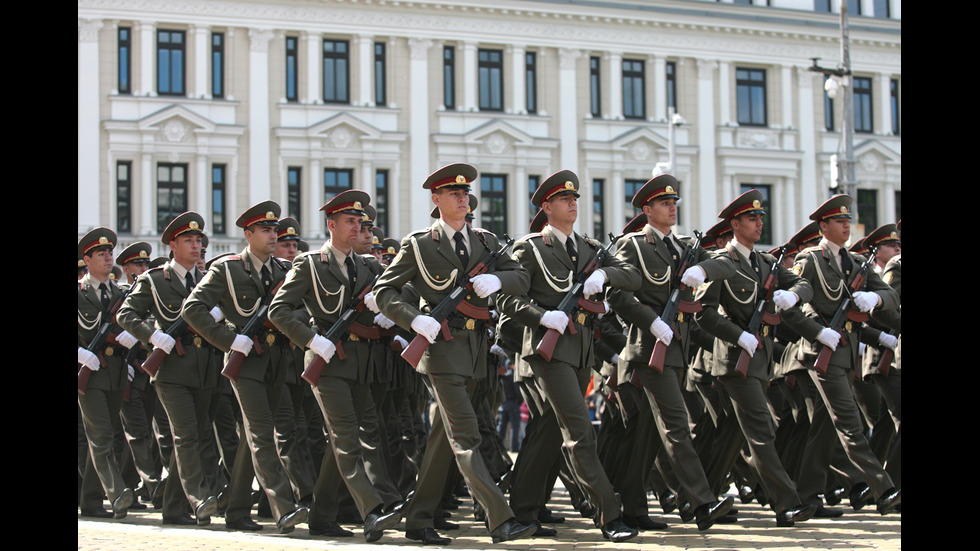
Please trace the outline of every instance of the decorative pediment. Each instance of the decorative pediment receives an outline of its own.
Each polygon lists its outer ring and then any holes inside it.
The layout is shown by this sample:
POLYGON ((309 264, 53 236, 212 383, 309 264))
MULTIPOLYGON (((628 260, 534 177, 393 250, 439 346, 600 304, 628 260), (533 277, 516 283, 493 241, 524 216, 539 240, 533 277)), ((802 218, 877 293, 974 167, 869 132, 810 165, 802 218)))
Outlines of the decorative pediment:
POLYGON ((480 144, 488 154, 499 155, 513 151, 515 147, 529 147, 534 145, 535 139, 525 132, 499 119, 494 119, 471 130, 463 135, 463 143, 474 144, 480 144))
POLYGON ((376 127, 348 113, 340 113, 309 127, 307 133, 308 137, 322 139, 331 147, 337 149, 355 148, 360 146, 361 141, 368 139, 378 139, 382 137, 383 132, 376 127))
POLYGON ((666 138, 646 127, 640 127, 627 132, 611 141, 612 149, 625 151, 633 160, 643 162, 657 160, 658 152, 669 150, 669 143, 666 138))
POLYGON ((886 165, 892 164, 897 165, 901 165, 901 155, 897 152, 877 140, 867 140, 855 145, 854 156, 862 170, 871 173, 879 171, 886 165))
POLYGON ((217 127, 215 123, 204 117, 184 107, 177 105, 173 105, 154 113, 138 121, 138 129, 143 132, 151 131, 156 133, 158 142, 180 143, 191 139, 195 133, 213 133, 217 127))

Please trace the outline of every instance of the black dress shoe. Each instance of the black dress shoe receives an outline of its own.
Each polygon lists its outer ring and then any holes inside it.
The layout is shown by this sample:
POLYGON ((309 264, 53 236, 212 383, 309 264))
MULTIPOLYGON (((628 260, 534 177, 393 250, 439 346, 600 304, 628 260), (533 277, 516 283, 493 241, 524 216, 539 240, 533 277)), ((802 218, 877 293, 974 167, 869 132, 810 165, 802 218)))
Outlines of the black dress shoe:
POLYGON ((743 504, 749 503, 753 500, 755 496, 755 492, 751 487, 747 486, 742 486, 738 491, 739 497, 743 504))
POLYGON ((300 507, 282 516, 277 522, 277 527, 280 533, 289 533, 293 531, 295 525, 306 521, 308 517, 309 509, 305 507, 300 507))
POLYGON ((453 502, 446 500, 442 500, 439 504, 438 508, 445 510, 454 510, 458 509, 459 505, 453 502))
POLYGON ((305 496, 301 497, 298 503, 299 506, 309 508, 312 506, 313 499, 313 495, 312 494, 305 496))
POLYGON ((814 515, 814 517, 819 518, 835 518, 843 516, 843 510, 838 508, 833 508, 821 506, 818 506, 817 510, 814 515))
POLYGON ((328 522, 323 524, 309 525, 309 532, 311 536, 345 537, 354 537, 354 532, 345 529, 336 522, 328 522))
POLYGON ((660 504, 664 513, 664 514, 668 514, 677 508, 677 502, 676 495, 672 492, 668 491, 659 496, 658 496, 660 504))
POLYGON ((216 496, 217 504, 216 516, 224 516, 225 512, 226 512, 229 499, 228 496, 228 485, 224 485, 224 486, 216 496))
POLYGON ((807 505, 801 505, 784 511, 776 515, 777 523, 777 527, 790 527, 794 526, 795 522, 800 522, 808 520, 813 517, 819 507, 813 503, 807 505))
POLYGON ((850 503, 854 511, 859 510, 873 501, 873 498, 870 487, 864 483, 859 483, 852 488, 850 494, 850 503))
POLYGON ((210 523, 210 517, 217 513, 218 503, 217 497, 213 496, 209 496, 201 502, 195 510, 195 514, 199 525, 206 525, 210 523))
POLYGON ((187 513, 182 513, 176 517, 168 517, 164 516, 162 519, 162 524, 167 525, 197 525, 197 521, 187 513))
POLYGON ((692 504, 688 502, 685 502, 680 505, 678 512, 679 517, 681 518, 682 522, 687 523, 695 519, 695 512, 692 504))
MULTIPOLYGON (((473 515, 475 520, 484 522, 487 520, 485 512, 482 506, 479 502, 475 502, 473 508, 473 515)), ((435 516, 439 516, 439 511, 437 508, 435 516)))
POLYGON ((394 528, 401 520, 401 512, 384 513, 380 505, 375 510, 368 514, 364 522, 364 535, 367 542, 374 542, 381 538, 384 530, 394 528))
POLYGON ((601 533, 605 539, 615 542, 619 542, 628 540, 637 536, 639 531, 626 525, 621 518, 609 522, 601 527, 601 533))
POLYGON ((699 530, 704 531, 711 527, 718 518, 728 514, 734 504, 734 498, 729 496, 722 500, 712 504, 707 503, 700 506, 696 509, 695 514, 696 522, 699 530))
POLYGON ((518 522, 515 518, 510 518, 491 532, 492 543, 497 543, 526 538, 532 536, 537 530, 537 524, 525 524, 518 522))
POLYGON ((130 488, 124 488, 120 494, 113 502, 112 506, 114 518, 118 519, 125 518, 130 507, 135 501, 135 492, 130 488))
POLYGON ((738 519, 736 515, 730 513, 722 516, 715 520, 715 524, 734 524, 738 522, 738 519))
POLYGON ((624 514, 622 517, 624 523, 628 526, 642 531, 655 530, 663 530, 668 528, 668 524, 661 522, 652 520, 649 516, 645 515, 639 516, 633 516, 624 514))
POLYGON ((843 487, 837 487, 832 490, 826 493, 824 496, 825 501, 828 506, 834 506, 840 503, 847 492, 843 487))
POLYGON ((104 509, 101 505, 96 507, 88 508, 82 508, 81 511, 80 516, 84 517, 95 518, 112 518, 114 514, 104 509))
POLYGON ((885 492, 885 494, 876 502, 877 510, 881 515, 885 515, 893 511, 901 505, 901 490, 892 488, 891 490, 885 492))
POLYGON ((406 538, 416 541, 420 541, 423 545, 449 545, 453 541, 449 538, 442 537, 432 528, 425 528, 421 529, 406 530, 405 534, 406 538))
POLYGON ((553 537, 557 535, 557 530, 549 527, 545 527, 538 523, 534 523, 537 527, 536 531, 532 535, 532 537, 553 537))
POLYGON ((556 524, 565 522, 565 517, 555 514, 549 510, 543 509, 538 516, 538 522, 545 524, 556 524))
POLYGON ((230 530, 245 531, 259 531, 263 529, 261 525, 252 520, 249 516, 245 516, 230 522, 226 521, 225 527, 230 530))
POLYGON ((148 506, 144 504, 137 500, 132 503, 128 509, 131 510, 144 510, 148 509, 148 506))
POLYGON ((451 518, 452 514, 446 510, 440 507, 435 510, 434 515, 436 517, 447 518, 451 518))
POLYGON ((403 510, 407 506, 407 501, 403 500, 398 500, 390 505, 384 509, 385 513, 399 512, 403 510))
POLYGON ((443 518, 433 518, 433 524, 434 528, 440 530, 454 530, 459 529, 459 524, 452 523, 443 518))

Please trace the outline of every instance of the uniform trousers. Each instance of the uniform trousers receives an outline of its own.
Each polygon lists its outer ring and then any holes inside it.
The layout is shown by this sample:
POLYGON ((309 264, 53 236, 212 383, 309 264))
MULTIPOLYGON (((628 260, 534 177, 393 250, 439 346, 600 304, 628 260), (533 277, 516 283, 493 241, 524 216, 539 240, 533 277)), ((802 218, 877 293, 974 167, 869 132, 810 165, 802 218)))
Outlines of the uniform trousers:
MULTIPOLYGON (((123 399, 124 389, 104 391, 106 390, 88 389, 84 395, 79 394, 78 399, 85 435, 88 441, 88 451, 91 461, 91 469, 97 476, 110 503, 114 502, 126 487, 115 460, 113 452, 114 431, 113 426, 113 418, 117 419, 123 399)), ((82 502, 85 507, 93 507, 100 504, 82 502)), ((84 470, 89 471, 87 465, 84 470)), ((90 489, 95 487, 91 484, 90 489)))
POLYGON ((212 388, 198 388, 159 381, 155 383, 158 396, 166 412, 173 437, 174 451, 171 457, 167 488, 165 488, 163 513, 164 517, 175 517, 186 511, 186 503, 194 510, 208 497, 214 495, 206 479, 204 461, 206 456, 204 452, 205 434, 212 430, 209 412, 212 395, 212 388), (176 475, 184 494, 183 498, 173 490, 174 475, 176 475), (177 469, 176 473, 172 472, 174 465, 177 469))

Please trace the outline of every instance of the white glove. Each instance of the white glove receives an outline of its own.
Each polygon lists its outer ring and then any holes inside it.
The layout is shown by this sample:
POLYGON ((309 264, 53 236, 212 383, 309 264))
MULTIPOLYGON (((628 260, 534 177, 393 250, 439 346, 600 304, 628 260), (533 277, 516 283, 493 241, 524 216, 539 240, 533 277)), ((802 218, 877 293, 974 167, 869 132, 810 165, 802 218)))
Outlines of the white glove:
POLYGON ((498 276, 491 274, 480 274, 470 279, 474 290, 480 298, 485 298, 491 294, 501 289, 502 283, 498 276))
POLYGON ((490 352, 498 356, 502 357, 506 357, 507 355, 506 351, 505 351, 497 344, 493 344, 490 349, 490 352))
POLYGON ((613 365, 618 365, 619 357, 619 355, 618 354, 614 354, 614 355, 611 359, 610 363, 613 365))
POLYGON ((758 338, 750 333, 743 331, 738 340, 738 345, 748 352, 749 356, 753 357, 759 345, 758 338))
POLYGON ((563 334, 568 324, 568 316, 564 312, 556 310, 548 311, 543 314, 541 318, 540 325, 550 329, 553 329, 563 334))
POLYGON ((385 329, 389 329, 396 324, 391 320, 382 314, 378 313, 374 319, 374 323, 380 326, 385 329))
POLYGON ((777 290, 773 293, 773 302, 777 310, 784 310, 792 308, 798 301, 799 298, 793 291, 777 290))
POLYGON ((373 291, 369 291, 364 298, 364 302, 368 309, 372 312, 377 314, 381 313, 376 303, 376 301, 373 295, 373 291))
POLYGON ((399 335, 395 335, 393 338, 393 341, 398 342, 400 345, 402 349, 403 349, 407 348, 409 344, 404 338, 399 335))
POLYGON ((671 343, 673 336, 673 332, 669 325, 660 318, 658 317, 651 325, 650 332, 666 345, 671 343))
POLYGON ((897 337, 886 333, 882 333, 878 339, 880 344, 894 351, 896 349, 898 342, 897 337))
POLYGON ((230 347, 232 351, 236 351, 241 353, 247 356, 251 350, 253 346, 253 341, 249 338, 243 335, 236 335, 234 340, 230 347))
POLYGON ((149 340, 155 347, 162 349, 165 353, 169 355, 175 344, 175 339, 158 329, 154 331, 149 340))
POLYGON ((600 318, 603 316, 607 314, 611 311, 611 307, 609 303, 607 301, 603 301, 604 311, 603 313, 597 314, 596 318, 600 318))
POLYGON ((834 350, 835 350, 839 343, 841 336, 841 334, 829 328, 825 328, 816 336, 816 340, 834 350))
POLYGON ((597 269, 587 278, 583 285, 583 295, 587 297, 599 293, 606 282, 606 275, 604 271, 600 269, 597 269))
POLYGON ((855 306, 857 306, 861 312, 867 312, 878 305, 880 298, 875 292, 869 292, 858 291, 853 294, 853 299, 855 306))
POLYGON ((681 278, 681 283, 689 287, 696 288, 703 284, 706 280, 706 274, 703 268, 696 266, 692 266, 685 271, 681 278))
POLYGON ((210 312, 211 315, 216 322, 220 322, 224 317, 223 313, 219 307, 215 306, 210 312))
POLYGON ((320 335, 315 335, 309 345, 309 348, 315 353, 324 359, 327 364, 336 352, 336 348, 335 344, 324 337, 320 335))
POLYGON ((78 347, 78 359, 77 361, 93 371, 98 371, 100 368, 100 362, 96 354, 93 353, 82 347, 78 347))
POLYGON ((425 315, 420 315, 415 317, 411 324, 411 328, 426 339, 430 344, 434 343, 441 329, 441 324, 432 317, 425 315))
POLYGON ((134 368, 132 366, 127 364, 127 368, 128 372, 127 377, 128 381, 133 381, 135 374, 134 368))
POLYGON ((119 343, 127 348, 130 348, 139 342, 135 337, 126 331, 123 331, 115 337, 119 343))

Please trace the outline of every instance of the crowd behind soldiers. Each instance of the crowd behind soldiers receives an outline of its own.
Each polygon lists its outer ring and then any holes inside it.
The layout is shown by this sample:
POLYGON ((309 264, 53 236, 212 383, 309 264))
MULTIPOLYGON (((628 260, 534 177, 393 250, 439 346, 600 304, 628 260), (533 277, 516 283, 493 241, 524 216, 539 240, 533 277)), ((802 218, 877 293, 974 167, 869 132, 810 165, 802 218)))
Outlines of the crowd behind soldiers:
POLYGON ((702 532, 717 523, 738 523, 732 483, 741 501, 769 505, 780 528, 816 517, 841 517, 845 498, 854 511, 873 504, 881 515, 901 510, 901 285, 900 223, 883 225, 849 247, 851 197, 837 194, 812 212, 811 222, 778 248, 758 250, 765 216, 760 192, 751 189, 721 210, 718 223, 695 237, 676 235, 678 182, 667 173, 650 179, 632 200, 641 213, 608 246, 573 231, 580 188, 576 173, 563 169, 544 181, 531 198, 538 211, 526 235, 513 242, 473 226, 475 167, 458 162, 435 171, 422 185, 435 205, 432 225, 395 240, 373 225, 376 212, 366 191, 343 191, 322 207, 330 239, 311 251, 298 224, 270 200, 249 207, 236 221, 247 243, 242 252, 205 259, 208 240, 202 216, 190 211, 174 218, 160 238, 170 257, 150 258, 151 244, 137 241, 114 256, 117 237, 109 228, 94 228, 79 240, 78 348, 79 382, 79 517, 124 519, 130 509, 160 509, 164 525, 206 525, 221 516, 229 530, 255 531, 267 528, 252 518, 269 519, 282 534, 304 523, 312 536, 351 537, 353 525, 372 543, 403 522, 407 539, 445 546, 457 525, 448 520, 467 494, 493 542, 557 535, 565 519, 548 508, 555 484, 560 479, 579 515, 592 520, 603 538, 620 542, 669 525, 655 518, 674 512, 702 532), (524 401, 530 414, 516 460, 512 462, 495 423, 498 407, 524 401), (588 388, 602 397, 597 432, 585 398, 588 388))

